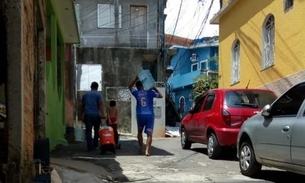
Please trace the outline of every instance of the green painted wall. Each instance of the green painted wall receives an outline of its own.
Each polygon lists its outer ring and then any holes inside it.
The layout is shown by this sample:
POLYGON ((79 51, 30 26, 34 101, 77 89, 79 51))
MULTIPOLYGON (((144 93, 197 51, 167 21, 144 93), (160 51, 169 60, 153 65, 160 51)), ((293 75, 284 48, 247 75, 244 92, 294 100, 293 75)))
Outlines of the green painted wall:
MULTIPOLYGON (((49 10, 50 30, 50 36, 48 39, 48 45, 51 49, 51 59, 47 61, 46 66, 46 105, 47 109, 46 118, 46 134, 50 141, 50 150, 54 149, 58 145, 68 145, 64 135, 65 135, 66 124, 65 119, 65 82, 65 47, 58 26, 57 19, 52 10, 49 10)), ((47 6, 51 9, 53 7, 47 6)))

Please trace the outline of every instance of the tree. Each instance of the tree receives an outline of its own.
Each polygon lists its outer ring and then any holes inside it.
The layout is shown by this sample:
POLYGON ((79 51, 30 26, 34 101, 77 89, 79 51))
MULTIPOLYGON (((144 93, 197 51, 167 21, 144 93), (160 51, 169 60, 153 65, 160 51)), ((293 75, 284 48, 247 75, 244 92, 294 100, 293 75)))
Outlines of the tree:
MULTIPOLYGON (((195 78, 194 79, 195 83, 193 85, 193 92, 191 93, 191 97, 196 103, 196 98, 205 92, 211 89, 218 88, 218 72, 214 72, 214 74, 212 75, 207 73, 209 72, 205 71, 204 72, 204 73, 199 76, 198 76, 195 78)), ((218 69, 218 63, 219 57, 216 53, 213 57, 207 56, 208 60, 211 62, 215 62, 215 66, 216 64, 218 69)))
POLYGON ((193 101, 196 101, 196 98, 205 92, 211 89, 218 88, 218 77, 213 77, 208 75, 202 74, 194 79, 195 83, 193 84, 193 88, 192 97, 193 101))

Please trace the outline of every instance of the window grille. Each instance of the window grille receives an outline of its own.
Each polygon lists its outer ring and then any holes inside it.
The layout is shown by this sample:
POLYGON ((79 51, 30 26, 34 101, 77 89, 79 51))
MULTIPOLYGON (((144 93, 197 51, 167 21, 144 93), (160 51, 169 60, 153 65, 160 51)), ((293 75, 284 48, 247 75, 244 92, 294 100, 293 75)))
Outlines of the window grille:
POLYGON ((240 78, 240 41, 238 40, 236 40, 233 46, 232 53, 232 71, 231 80, 231 84, 235 84, 235 83, 239 82, 240 78))
POLYGON ((274 46, 275 42, 274 38, 275 28, 275 23, 274 16, 272 15, 270 16, 269 16, 263 29, 263 46, 262 65, 262 69, 265 69, 273 65, 274 65, 274 46))
POLYGON ((284 0, 284 10, 287 11, 293 7, 294 1, 295 0, 284 0))

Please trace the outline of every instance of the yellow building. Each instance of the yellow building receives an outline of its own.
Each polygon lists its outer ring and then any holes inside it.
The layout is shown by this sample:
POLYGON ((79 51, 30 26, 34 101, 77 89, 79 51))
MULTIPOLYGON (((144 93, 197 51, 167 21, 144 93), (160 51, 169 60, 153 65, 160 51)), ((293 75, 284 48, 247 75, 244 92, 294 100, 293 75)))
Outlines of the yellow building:
POLYGON ((219 83, 219 88, 227 88, 232 87, 237 88, 249 86, 249 88, 266 88, 274 90, 277 94, 281 94, 291 86, 305 79, 305 25, 304 21, 305 15, 305 1, 299 0, 224 0, 220 11, 211 20, 211 24, 219 24, 219 74, 220 78, 219 83))

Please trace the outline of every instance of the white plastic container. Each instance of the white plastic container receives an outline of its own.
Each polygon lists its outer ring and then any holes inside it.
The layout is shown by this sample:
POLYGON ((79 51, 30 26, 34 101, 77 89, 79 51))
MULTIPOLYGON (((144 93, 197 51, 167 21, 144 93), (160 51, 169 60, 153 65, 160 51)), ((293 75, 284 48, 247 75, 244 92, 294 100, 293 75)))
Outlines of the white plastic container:
POLYGON ((75 141, 81 142, 85 141, 85 129, 81 128, 75 128, 74 131, 75 137, 75 141))
POLYGON ((145 90, 148 90, 156 86, 155 80, 154 79, 151 74, 149 70, 143 70, 143 68, 141 67, 138 74, 138 77, 142 84, 145 90))

